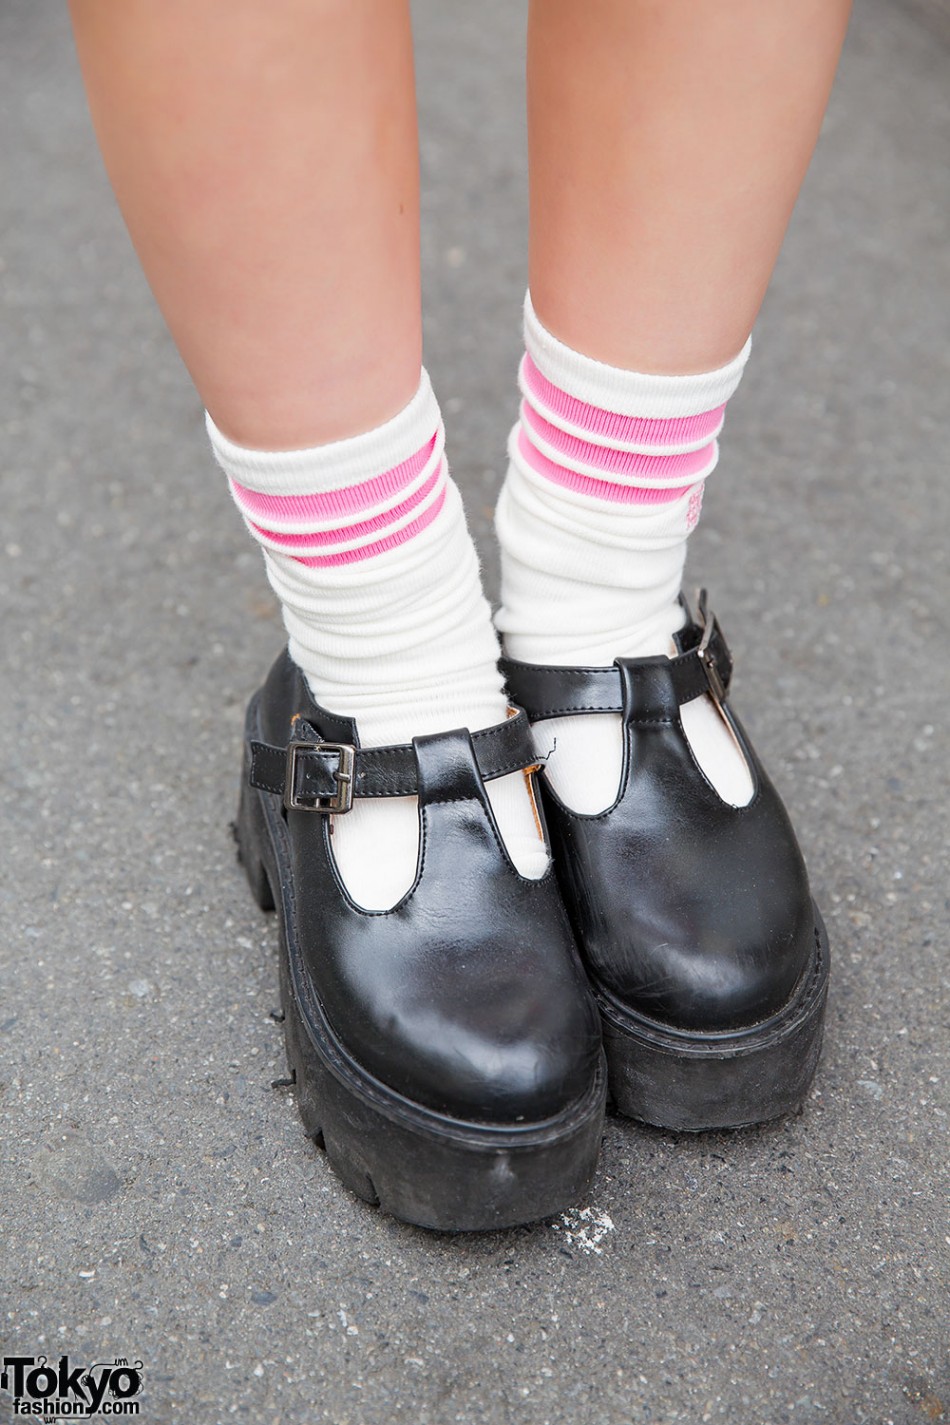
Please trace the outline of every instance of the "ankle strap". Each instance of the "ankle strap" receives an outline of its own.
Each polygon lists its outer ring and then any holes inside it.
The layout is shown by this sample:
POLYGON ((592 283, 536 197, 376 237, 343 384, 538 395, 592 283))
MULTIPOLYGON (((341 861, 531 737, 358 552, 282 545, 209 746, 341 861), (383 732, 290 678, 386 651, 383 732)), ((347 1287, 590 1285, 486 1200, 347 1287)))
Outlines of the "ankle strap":
POLYGON ((726 699, 733 666, 730 651, 715 616, 707 609, 706 590, 701 590, 698 601, 698 622, 691 619, 675 638, 681 651, 675 658, 659 657, 617 660, 611 667, 565 667, 531 664, 503 657, 499 664, 512 700, 525 709, 531 721, 575 714, 624 711, 623 680, 619 665, 622 661, 626 674, 633 678, 659 668, 668 671, 679 705, 708 693, 719 703, 726 699))
MULTIPOLYGON (((287 809, 340 814, 350 809, 354 798, 419 795, 418 767, 413 743, 366 749, 346 743, 325 741, 313 723, 301 717, 293 723, 295 738, 283 748, 252 740, 249 785, 281 796, 287 809)), ((484 782, 538 765, 527 716, 520 708, 513 717, 492 727, 469 734, 481 778, 484 782)))

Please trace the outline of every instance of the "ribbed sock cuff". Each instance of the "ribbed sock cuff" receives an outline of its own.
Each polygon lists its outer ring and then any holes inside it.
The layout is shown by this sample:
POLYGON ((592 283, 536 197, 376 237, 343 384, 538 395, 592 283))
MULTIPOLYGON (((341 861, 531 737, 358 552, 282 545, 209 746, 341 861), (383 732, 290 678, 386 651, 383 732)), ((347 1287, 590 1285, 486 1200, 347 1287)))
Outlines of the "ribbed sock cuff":
POLYGON ((524 333, 526 349, 543 376, 557 387, 579 400, 620 415, 650 419, 666 419, 691 416, 715 409, 729 400, 738 386, 751 349, 751 336, 734 359, 716 371, 693 375, 656 375, 630 371, 600 362, 568 347, 545 328, 535 314, 529 291, 524 302, 524 333))

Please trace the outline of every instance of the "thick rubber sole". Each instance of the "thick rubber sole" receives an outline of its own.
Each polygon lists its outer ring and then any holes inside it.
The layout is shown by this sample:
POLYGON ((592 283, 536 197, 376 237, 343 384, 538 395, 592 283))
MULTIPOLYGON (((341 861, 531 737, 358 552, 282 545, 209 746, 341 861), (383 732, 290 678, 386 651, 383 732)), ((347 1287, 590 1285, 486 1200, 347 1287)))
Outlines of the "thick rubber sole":
POLYGON ((609 1093, 619 1113, 660 1128, 692 1132, 741 1127, 764 1122, 798 1110, 814 1077, 820 1054, 828 985, 829 957, 826 927, 815 906, 815 952, 813 962, 789 1003, 775 1016, 747 1029, 707 1034, 671 1028, 632 1011, 602 986, 592 985, 601 1012, 609 1079, 609 1093))
POLYGON ((451 1232, 497 1230, 549 1217, 584 1197, 593 1177, 602 1136, 606 1089, 606 1067, 602 1062, 586 1096, 554 1118, 531 1124, 484 1124, 450 1118, 405 1098, 363 1070, 346 1052, 327 1022, 304 966, 297 934, 288 833, 278 798, 248 786, 246 764, 235 831, 240 859, 259 907, 278 910, 280 930, 280 985, 288 1063, 294 1080, 298 1108, 307 1133, 326 1151, 331 1168, 355 1195, 401 1220, 420 1227, 451 1232))

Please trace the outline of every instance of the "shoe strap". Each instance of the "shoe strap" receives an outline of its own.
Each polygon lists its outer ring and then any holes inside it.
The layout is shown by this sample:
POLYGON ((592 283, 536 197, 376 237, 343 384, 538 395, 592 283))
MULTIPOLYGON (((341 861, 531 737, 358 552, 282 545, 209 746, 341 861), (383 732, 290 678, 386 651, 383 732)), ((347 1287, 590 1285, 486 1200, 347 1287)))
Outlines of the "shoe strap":
POLYGON ((699 621, 690 620, 675 638, 681 651, 674 659, 663 656, 637 659, 619 659, 610 667, 566 667, 533 664, 505 658, 499 663, 511 698, 525 709, 532 722, 574 714, 624 711, 624 675, 635 682, 638 676, 654 676, 658 670, 668 673, 679 706, 707 693, 721 704, 727 694, 733 666, 732 656, 715 616, 707 609, 705 589, 698 600, 699 621))
MULTIPOLYGON (((293 721, 294 737, 285 748, 251 740, 250 785, 281 796, 286 808, 338 814, 349 810, 354 798, 378 798, 420 794, 417 756, 412 743, 370 749, 324 739, 319 728, 302 716, 293 721)), ((526 713, 519 709, 505 722, 469 734, 479 773, 484 782, 539 765, 526 713)))

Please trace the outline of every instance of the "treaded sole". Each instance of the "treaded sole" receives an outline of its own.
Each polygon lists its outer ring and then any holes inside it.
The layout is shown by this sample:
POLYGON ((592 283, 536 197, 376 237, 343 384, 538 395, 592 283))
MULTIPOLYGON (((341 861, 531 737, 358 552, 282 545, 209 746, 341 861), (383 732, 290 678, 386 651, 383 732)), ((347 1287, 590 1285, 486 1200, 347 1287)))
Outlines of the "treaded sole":
MULTIPOLYGON (((591 1184, 601 1142, 607 1074, 603 1062, 585 1098, 545 1123, 498 1125, 466 1122, 443 1116, 403 1097, 366 1073, 346 1054, 324 1018, 304 966, 296 936, 293 885, 286 826, 277 797, 250 788, 245 767, 235 833, 241 860, 257 903, 263 910, 277 908, 280 928, 280 983, 288 1064, 294 1077, 297 1103, 307 1133, 326 1151, 330 1165, 345 1185, 359 1197, 405 1222, 431 1229, 456 1232, 497 1230, 550 1216, 583 1197, 591 1184)), ((256 736, 256 699, 248 710, 248 722, 256 736)))
POLYGON ((827 933, 820 913, 815 905, 815 953, 810 970, 785 1008, 768 1020, 745 1030, 711 1034, 676 1030, 635 1013, 615 999, 604 987, 592 984, 601 1013, 608 1068, 609 1092, 619 1113, 654 1126, 689 1133, 759 1124, 795 1111, 801 1106, 815 1073, 820 1054, 828 986, 829 958, 827 933))

